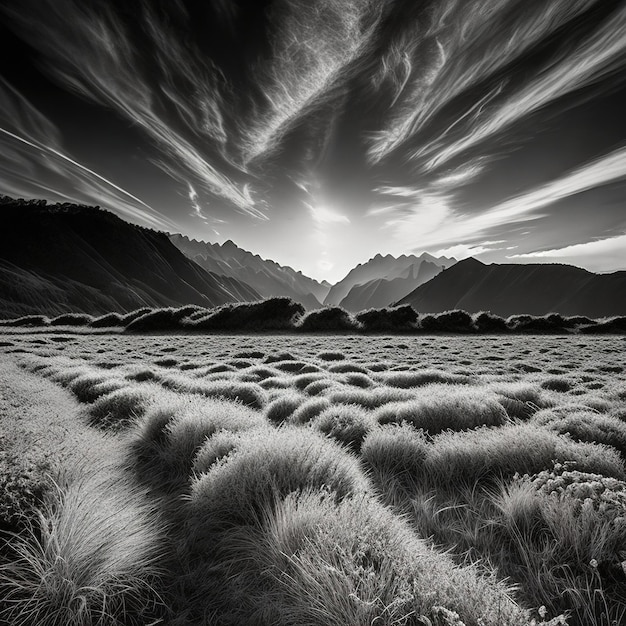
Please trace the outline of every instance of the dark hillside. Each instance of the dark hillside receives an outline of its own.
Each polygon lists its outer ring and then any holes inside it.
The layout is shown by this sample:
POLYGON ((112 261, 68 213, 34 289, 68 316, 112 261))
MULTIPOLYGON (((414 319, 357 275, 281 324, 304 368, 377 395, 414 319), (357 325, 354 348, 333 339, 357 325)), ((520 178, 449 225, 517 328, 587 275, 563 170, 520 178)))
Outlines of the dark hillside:
POLYGON ((543 315, 553 312, 568 316, 583 315, 595 318, 626 314, 626 272, 616 272, 609 274, 596 274, 577 267, 561 264, 496 264, 486 265, 475 259, 469 258, 447 269, 403 298, 398 304, 409 304, 419 312, 437 312, 455 309, 462 309, 469 312, 490 311, 502 317, 517 314, 543 315))
POLYGON ((111 213, 98 208, 67 204, 47 206, 43 204, 5 199, 0 206, 3 227, 0 233, 0 315, 7 316, 32 313, 56 314, 62 312, 83 312, 97 314, 112 311, 128 311, 143 306, 157 307, 196 304, 209 307, 235 301, 259 299, 259 294, 247 285, 235 279, 225 279, 207 272, 185 257, 169 240, 166 234, 129 224, 111 213))

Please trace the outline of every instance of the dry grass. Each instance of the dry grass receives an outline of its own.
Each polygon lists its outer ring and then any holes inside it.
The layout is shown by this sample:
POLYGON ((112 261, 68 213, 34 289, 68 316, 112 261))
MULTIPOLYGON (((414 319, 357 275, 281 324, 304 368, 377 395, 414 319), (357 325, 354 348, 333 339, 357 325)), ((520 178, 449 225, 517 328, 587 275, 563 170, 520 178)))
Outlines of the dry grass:
POLYGON ((626 359, 618 339, 601 336, 540 337, 360 336, 288 335, 242 337, 72 335, 63 329, 38 335, 15 327, 0 349, 31 372, 0 378, 0 418, 0 441, 22 463, 6 463, 6 484, 19 485, 10 494, 31 532, 8 541, 14 558, 4 562, 4 586, 14 603, 2 607, 15 623, 138 623, 163 616, 169 624, 432 624, 443 625, 528 624, 569 612, 569 626, 606 626, 626 618, 625 467, 626 388, 617 378, 626 368, 626 359), (25 492, 64 467, 79 467, 81 457, 104 469, 97 481, 85 468, 53 494, 46 481, 31 501, 25 492), (143 549, 133 553, 118 526, 124 525, 143 549), (32 467, 32 481, 14 482, 23 467, 32 467), (516 584, 515 602, 501 580, 516 584), (168 616, 154 591, 160 584, 168 616), (148 577, 135 575, 148 563, 148 577), (96 545, 98 535, 106 539, 107 547, 96 545))

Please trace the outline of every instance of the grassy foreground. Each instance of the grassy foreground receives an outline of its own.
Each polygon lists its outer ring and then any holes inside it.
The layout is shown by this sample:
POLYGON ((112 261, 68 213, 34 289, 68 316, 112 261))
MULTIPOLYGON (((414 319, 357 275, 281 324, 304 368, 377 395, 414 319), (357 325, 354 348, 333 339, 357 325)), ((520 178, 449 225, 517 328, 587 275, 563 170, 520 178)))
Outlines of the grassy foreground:
POLYGON ((55 334, 6 334, 1 338, 0 397, 0 519, 3 541, 0 551, 0 623, 53 625, 130 624, 261 624, 494 626, 543 624, 581 626, 622 624, 626 618, 626 398, 624 338, 618 337, 476 337, 166 336, 79 335, 55 334))

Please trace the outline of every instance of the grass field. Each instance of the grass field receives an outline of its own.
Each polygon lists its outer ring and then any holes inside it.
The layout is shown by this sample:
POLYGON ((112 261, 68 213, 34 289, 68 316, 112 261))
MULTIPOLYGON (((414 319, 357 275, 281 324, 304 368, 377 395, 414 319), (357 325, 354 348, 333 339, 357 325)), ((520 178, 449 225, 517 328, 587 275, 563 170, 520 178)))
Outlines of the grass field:
POLYGON ((172 335, 76 334, 59 328, 52 332, 5 331, 0 337, 0 527, 4 536, 0 557, 0 624, 262 624, 492 626, 543 624, 585 626, 626 624, 626 338, 622 336, 546 336, 172 335))

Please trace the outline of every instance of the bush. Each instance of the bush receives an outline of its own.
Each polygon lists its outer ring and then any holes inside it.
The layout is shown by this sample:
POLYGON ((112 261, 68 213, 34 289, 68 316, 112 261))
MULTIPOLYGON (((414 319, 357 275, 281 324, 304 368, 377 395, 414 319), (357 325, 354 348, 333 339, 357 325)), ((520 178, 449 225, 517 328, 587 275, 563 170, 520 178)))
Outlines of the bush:
POLYGON ((3 320, 2 323, 3 326, 16 327, 25 326, 29 327, 46 326, 50 325, 50 320, 46 316, 40 315, 27 315, 15 319, 3 320))
POLYGON ((354 331, 359 329, 360 325, 349 312, 340 307, 326 307, 326 308, 310 311, 303 316, 295 328, 302 332, 335 332, 354 331))
POLYGON ((623 573, 619 555, 626 544, 626 526, 623 522, 626 511, 626 483, 595 474, 572 471, 562 464, 536 475, 518 478, 504 488, 496 501, 498 512, 495 518, 501 541, 507 546, 506 559, 502 564, 504 573, 510 572, 521 586, 524 596, 530 604, 547 606, 553 612, 567 611, 573 624, 596 624, 621 623, 626 612, 626 599, 623 593, 623 573))
POLYGON ((93 321, 93 316, 87 314, 77 313, 66 313, 53 318, 49 322, 51 326, 89 326, 93 321))
POLYGON ((155 310, 155 309, 148 307, 143 307, 124 314, 122 314, 122 325, 126 326, 136 319, 140 318, 142 316, 155 310))
POLYGON ((112 312, 95 318, 91 321, 89 325, 94 328, 100 328, 117 327, 124 326, 125 324, 123 316, 120 313, 112 312))
POLYGON ((579 329, 579 332, 586 334, 621 334, 626 333, 626 316, 619 317, 613 317, 605 320, 599 321, 594 325, 584 326, 579 329))
POLYGON ((474 325, 478 332, 487 334, 490 333, 498 333, 507 332, 509 329, 505 320, 501 317, 490 312, 479 312, 473 316, 472 320, 474 325))
POLYGON ((418 314, 409 304, 397 307, 389 308, 371 309, 359 312, 355 316, 356 322, 360 324, 363 330, 367 332, 398 332, 415 330, 416 325, 418 318, 418 314))
POLYGON ((523 332, 544 334, 555 333, 566 333, 568 326, 563 317, 555 312, 544 316, 532 316, 526 315, 512 316, 507 319, 507 324, 512 331, 516 332, 523 332))
POLYGON ((476 330, 473 324, 472 318, 467 312, 460 310, 453 310, 433 315, 426 315, 419 318, 419 328, 425 332, 474 333, 476 330))
POLYGON ((296 318, 304 314, 304 307, 290 298, 282 297, 276 297, 257 302, 245 303, 227 304, 208 312, 205 316, 186 321, 185 327, 196 330, 245 330, 249 331, 270 330, 284 330, 293 328, 296 318))
POLYGON ((129 332, 149 332, 158 331, 179 330, 182 328, 181 321, 192 313, 203 308, 195 305, 176 308, 171 307, 152 310, 140 316, 133 319, 126 324, 125 330, 129 332))

